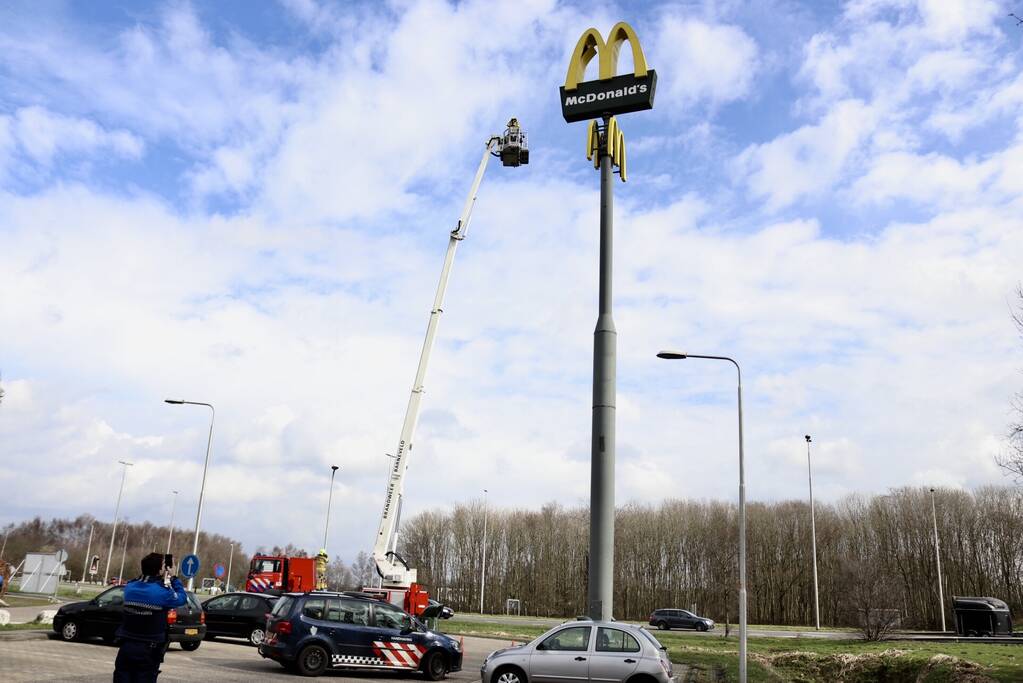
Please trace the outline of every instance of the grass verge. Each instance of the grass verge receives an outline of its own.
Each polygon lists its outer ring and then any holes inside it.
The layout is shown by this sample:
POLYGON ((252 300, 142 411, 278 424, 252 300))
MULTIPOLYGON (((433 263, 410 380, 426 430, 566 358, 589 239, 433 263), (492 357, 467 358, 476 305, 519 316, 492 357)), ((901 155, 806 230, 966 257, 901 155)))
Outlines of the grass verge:
MULTIPOLYGON (((912 642, 901 641, 876 643, 853 640, 830 640, 814 638, 782 638, 750 637, 748 676, 750 682, 765 683, 785 682, 870 683, 876 681, 926 683, 943 683, 954 681, 973 683, 996 681, 1005 683, 1023 681, 1023 647, 1013 644, 912 642)), ((737 637, 699 636, 674 632, 654 632, 655 637, 666 647, 673 662, 679 664, 678 677, 679 683, 701 683, 705 681, 738 681, 737 637)), ((514 640, 530 640, 549 629, 543 627, 504 623, 461 620, 457 616, 441 624, 446 633, 514 640)))

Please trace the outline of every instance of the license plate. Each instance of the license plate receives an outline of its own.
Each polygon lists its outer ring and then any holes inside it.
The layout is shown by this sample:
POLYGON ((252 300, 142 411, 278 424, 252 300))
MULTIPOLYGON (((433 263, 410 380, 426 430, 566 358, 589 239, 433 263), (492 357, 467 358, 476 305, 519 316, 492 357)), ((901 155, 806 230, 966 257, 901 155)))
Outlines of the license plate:
POLYGON ((198 629, 192 628, 188 629, 185 629, 184 633, 186 634, 184 635, 198 635, 198 629))

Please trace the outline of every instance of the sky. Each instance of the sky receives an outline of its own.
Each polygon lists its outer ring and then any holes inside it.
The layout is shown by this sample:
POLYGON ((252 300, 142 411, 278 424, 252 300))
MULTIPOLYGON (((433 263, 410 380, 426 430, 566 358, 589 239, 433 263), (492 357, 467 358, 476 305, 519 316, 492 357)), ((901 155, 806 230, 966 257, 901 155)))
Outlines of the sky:
MULTIPOLYGON (((129 520, 167 523, 175 489, 179 526, 193 525, 210 421, 208 408, 166 405, 165 397, 207 402, 217 407, 202 526, 241 539, 247 550, 289 542, 313 552, 321 545, 331 465, 338 465, 328 550, 349 559, 371 545, 447 242, 487 140, 516 115, 530 138, 529 166, 489 168, 453 271, 406 480, 404 515, 483 499, 502 509, 588 505, 593 327, 596 321, 599 177, 584 155, 586 125, 564 123, 557 98, 575 42, 591 26, 605 34, 620 19, 632 24, 658 81, 654 110, 620 116, 628 154, 628 183, 615 182, 614 314, 618 333, 616 502, 654 504, 669 498, 735 500, 737 493, 736 374, 726 362, 657 360, 661 348, 735 357, 742 365, 748 500, 806 498, 806 434, 812 434, 815 497, 826 502, 901 486, 973 487, 1009 483, 993 460, 1005 450, 1012 398, 1023 387, 1023 345, 1011 319, 1023 261, 1023 34, 1003 4, 984 0, 892 0, 638 3, 468 0, 76 3, 33 0, 0 4, 0 374, 0 525, 40 515, 112 517, 124 459, 131 461, 121 509, 129 520)), ((627 49, 619 71, 632 70, 627 49)))

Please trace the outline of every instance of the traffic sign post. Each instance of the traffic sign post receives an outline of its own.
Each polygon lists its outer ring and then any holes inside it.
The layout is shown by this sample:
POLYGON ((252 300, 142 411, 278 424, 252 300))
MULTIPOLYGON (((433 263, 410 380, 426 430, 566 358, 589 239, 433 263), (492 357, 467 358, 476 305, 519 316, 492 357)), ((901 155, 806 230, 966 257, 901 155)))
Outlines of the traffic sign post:
POLYGON ((180 567, 180 571, 181 575, 187 578, 192 578, 196 576, 200 568, 200 561, 198 556, 194 554, 189 554, 182 559, 180 567))

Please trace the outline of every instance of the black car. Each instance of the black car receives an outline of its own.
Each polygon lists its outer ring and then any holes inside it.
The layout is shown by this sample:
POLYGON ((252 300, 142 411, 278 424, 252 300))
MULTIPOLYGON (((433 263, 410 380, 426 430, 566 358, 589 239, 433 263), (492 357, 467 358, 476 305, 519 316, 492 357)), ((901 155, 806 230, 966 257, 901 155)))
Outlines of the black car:
POLYGON ((708 618, 700 617, 686 610, 678 609, 657 609, 650 614, 649 625, 654 626, 662 630, 667 630, 673 628, 686 628, 707 631, 714 628, 714 621, 708 618))
MULTIPOLYGON (((64 641, 74 641, 92 637, 100 637, 107 642, 113 642, 116 629, 121 625, 125 586, 117 586, 109 589, 89 601, 69 603, 60 607, 53 619, 53 629, 64 641)), ((194 593, 187 593, 187 603, 180 607, 168 610, 167 616, 169 641, 179 643, 184 650, 192 651, 199 647, 206 633, 205 614, 194 593)))
POLYGON ((206 638, 211 640, 218 636, 246 638, 252 645, 258 646, 263 642, 267 616, 272 610, 278 598, 271 595, 240 592, 223 594, 205 601, 202 606, 206 616, 206 638))
MULTIPOLYGON (((462 655, 460 642, 445 635, 431 631, 419 620, 388 602, 363 595, 315 591, 306 593, 291 593, 281 596, 267 620, 266 637, 258 649, 261 656, 277 661, 290 670, 309 676, 318 676, 330 668, 342 668, 418 672, 435 681, 461 669, 462 655)), ((423 616, 428 619, 438 616, 440 605, 425 609, 423 616)))

